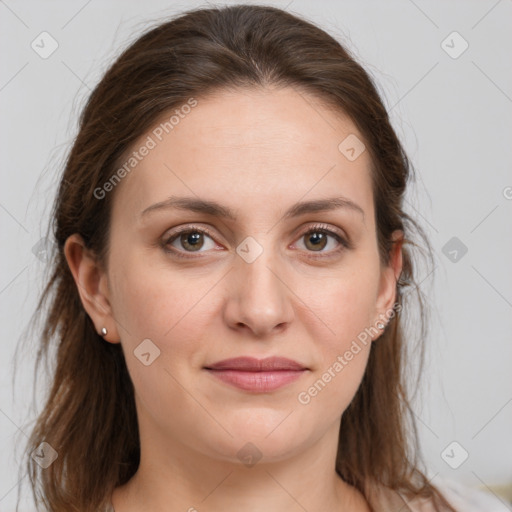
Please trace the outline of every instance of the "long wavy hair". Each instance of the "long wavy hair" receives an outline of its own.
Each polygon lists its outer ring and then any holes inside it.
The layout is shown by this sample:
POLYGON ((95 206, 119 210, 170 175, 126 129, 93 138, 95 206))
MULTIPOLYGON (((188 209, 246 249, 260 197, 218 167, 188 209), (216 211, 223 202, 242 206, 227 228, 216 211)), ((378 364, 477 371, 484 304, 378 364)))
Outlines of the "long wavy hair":
POLYGON ((49 259, 48 277, 31 321, 40 323, 35 361, 36 376, 41 372, 41 361, 51 362, 48 392, 31 432, 24 455, 33 496, 38 506, 52 512, 94 512, 107 503, 115 487, 127 483, 139 466, 140 446, 133 387, 120 344, 107 343, 97 333, 82 304, 62 249, 68 237, 77 232, 104 265, 109 247, 110 214, 115 190, 99 200, 95 191, 113 177, 122 155, 168 111, 213 92, 244 87, 288 86, 319 99, 335 111, 349 116, 361 133, 372 161, 371 173, 379 252, 382 263, 388 263, 395 229, 404 231, 402 275, 396 285, 397 303, 401 305, 371 350, 365 374, 354 398, 342 416, 335 471, 368 498, 377 486, 385 486, 411 497, 418 496, 431 500, 437 510, 454 510, 425 474, 409 386, 409 353, 419 354, 413 387, 417 387, 423 367, 427 319, 425 301, 418 286, 414 254, 432 255, 430 244, 421 226, 404 211, 404 193, 414 171, 396 134, 372 78, 337 40, 305 19, 271 6, 237 5, 190 10, 150 28, 120 54, 91 93, 81 113, 78 132, 65 163, 48 228, 48 236, 54 247, 49 259), (49 467, 43 468, 31 456, 45 441, 59 454, 49 467), (406 326, 413 301, 419 306, 418 335, 414 341, 406 326))

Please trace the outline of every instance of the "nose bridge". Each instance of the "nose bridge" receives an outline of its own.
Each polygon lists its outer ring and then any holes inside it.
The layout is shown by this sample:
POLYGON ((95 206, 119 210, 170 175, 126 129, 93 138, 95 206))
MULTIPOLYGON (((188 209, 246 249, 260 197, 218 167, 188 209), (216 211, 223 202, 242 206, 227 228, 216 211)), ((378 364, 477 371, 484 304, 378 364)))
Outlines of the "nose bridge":
POLYGON ((230 320, 238 324, 243 323, 253 330, 262 333, 271 330, 277 326, 290 321, 292 310, 289 298, 289 292, 285 284, 280 257, 277 248, 273 246, 272 237, 268 236, 258 241, 252 237, 248 237, 241 242, 236 250, 238 255, 232 275, 232 279, 236 282, 231 300, 234 300, 234 308, 230 311, 236 316, 230 320))
POLYGON ((280 287, 280 281, 276 278, 275 273, 278 265, 276 261, 275 250, 267 247, 254 261, 249 261, 242 259, 237 262, 237 270, 241 275, 241 282, 245 284, 244 289, 250 296, 254 295, 256 299, 263 293, 270 297, 270 295, 275 295, 280 291, 276 289, 280 287))

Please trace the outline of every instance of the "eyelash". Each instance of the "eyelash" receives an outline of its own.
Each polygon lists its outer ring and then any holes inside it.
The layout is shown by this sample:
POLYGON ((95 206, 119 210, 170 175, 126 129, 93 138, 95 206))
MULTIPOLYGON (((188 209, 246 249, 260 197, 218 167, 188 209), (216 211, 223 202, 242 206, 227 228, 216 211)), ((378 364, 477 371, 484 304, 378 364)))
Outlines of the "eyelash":
MULTIPOLYGON (((311 255, 311 259, 327 258, 332 257, 343 251, 352 249, 352 244, 336 232, 323 225, 316 225, 309 228, 298 237, 299 239, 307 235, 314 233, 322 233, 333 237, 340 243, 340 247, 327 253, 329 256, 319 256, 311 255)), ((180 235, 187 233, 196 233, 196 232, 208 235, 210 238, 214 239, 213 235, 207 228, 195 226, 189 226, 173 234, 164 241, 163 241, 162 246, 165 252, 177 257, 187 259, 194 259, 201 256, 184 255, 188 253, 185 252, 167 248, 168 244, 173 243, 180 235)))

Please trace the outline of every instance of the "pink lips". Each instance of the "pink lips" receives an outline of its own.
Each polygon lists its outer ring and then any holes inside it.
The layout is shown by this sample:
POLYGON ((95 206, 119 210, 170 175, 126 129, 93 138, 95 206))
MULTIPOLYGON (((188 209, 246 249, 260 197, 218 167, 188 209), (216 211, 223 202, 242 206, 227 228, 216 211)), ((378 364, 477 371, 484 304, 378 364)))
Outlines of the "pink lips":
POLYGON ((299 363, 290 359, 279 357, 270 357, 263 359, 258 359, 250 357, 240 357, 221 361, 204 368, 211 374, 223 381, 234 386, 247 391, 258 392, 266 392, 276 390, 289 383, 294 381, 304 374, 308 369, 299 363))

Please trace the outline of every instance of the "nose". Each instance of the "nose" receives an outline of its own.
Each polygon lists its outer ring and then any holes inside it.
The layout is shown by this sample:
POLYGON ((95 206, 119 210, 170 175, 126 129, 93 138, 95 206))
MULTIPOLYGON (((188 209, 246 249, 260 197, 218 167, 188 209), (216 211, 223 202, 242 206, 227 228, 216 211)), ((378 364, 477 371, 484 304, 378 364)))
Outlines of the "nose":
POLYGON ((249 262, 240 257, 236 259, 235 267, 228 275, 226 295, 225 319, 230 328, 242 332, 250 332, 253 337, 263 338, 284 331, 291 322, 294 314, 292 301, 293 294, 287 281, 285 273, 277 258, 273 255, 271 250, 265 249, 254 261, 249 262))

